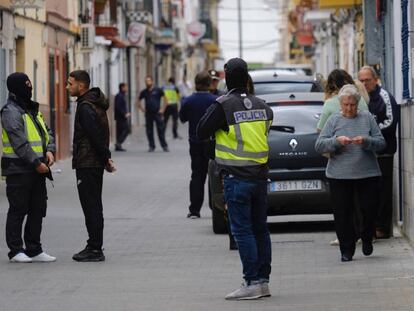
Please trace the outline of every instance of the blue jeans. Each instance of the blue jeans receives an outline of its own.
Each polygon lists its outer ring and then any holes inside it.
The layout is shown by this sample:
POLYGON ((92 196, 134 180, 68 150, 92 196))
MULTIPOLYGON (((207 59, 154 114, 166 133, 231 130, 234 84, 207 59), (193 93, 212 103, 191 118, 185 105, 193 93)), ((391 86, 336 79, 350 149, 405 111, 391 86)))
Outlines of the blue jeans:
POLYGON ((255 180, 240 180, 230 176, 225 176, 224 181, 224 190, 225 200, 227 204, 231 230, 237 243, 243 268, 244 278, 248 284, 252 281, 268 281, 271 270, 271 244, 270 235, 267 226, 267 182, 255 180))

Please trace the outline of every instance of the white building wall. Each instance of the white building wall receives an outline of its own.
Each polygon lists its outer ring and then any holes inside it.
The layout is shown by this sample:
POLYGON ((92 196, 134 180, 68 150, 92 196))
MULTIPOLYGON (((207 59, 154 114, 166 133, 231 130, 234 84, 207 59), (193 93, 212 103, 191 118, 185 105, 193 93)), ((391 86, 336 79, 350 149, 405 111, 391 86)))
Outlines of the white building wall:
POLYGON ((90 55, 89 60, 89 71, 91 78, 91 87, 99 87, 107 96, 107 82, 106 65, 106 61, 109 56, 108 51, 108 47, 111 43, 110 41, 106 40, 102 37, 95 37, 95 47, 90 55))
MULTIPOLYGON (((402 21, 401 0, 394 0, 394 21, 393 25, 394 41, 394 51, 395 69, 394 77, 395 81, 394 86, 394 93, 397 103, 403 104, 401 107, 401 142, 402 164, 400 169, 398 165, 397 157, 394 162, 396 167, 395 171, 394 194, 394 206, 396 207, 394 211, 394 219, 398 221, 400 217, 399 210, 399 199, 398 194, 400 190, 402 194, 402 223, 399 223, 403 232, 412 243, 414 243, 414 193, 413 191, 414 183, 414 106, 410 103, 404 103, 402 96, 403 89, 402 62, 402 44, 401 31, 402 21), (402 175, 402 187, 398 190, 398 170, 401 169, 402 175)), ((410 10, 414 9, 412 1, 409 5, 408 15, 410 15, 410 10)), ((414 27, 412 19, 409 23, 411 31, 414 27)), ((413 95, 411 89, 411 97, 413 95)))

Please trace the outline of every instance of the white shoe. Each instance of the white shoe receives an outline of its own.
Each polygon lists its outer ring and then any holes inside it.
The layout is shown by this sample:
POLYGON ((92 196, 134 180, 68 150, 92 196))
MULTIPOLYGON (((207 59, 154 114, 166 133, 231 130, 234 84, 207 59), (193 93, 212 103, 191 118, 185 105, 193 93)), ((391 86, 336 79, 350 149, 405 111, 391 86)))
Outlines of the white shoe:
POLYGON ((19 263, 31 263, 32 261, 32 259, 25 254, 26 253, 20 252, 10 259, 10 262, 19 263))
POLYGON ((51 256, 44 252, 43 252, 38 255, 31 258, 32 261, 35 262, 52 262, 56 261, 56 257, 51 256))
POLYGON ((261 286, 261 290, 262 292, 261 297, 269 297, 271 296, 269 288, 268 282, 264 282, 260 284, 261 286))
POLYGON ((225 296, 226 301, 227 300, 249 300, 258 299, 262 297, 262 284, 258 283, 249 285, 243 282, 240 288, 225 296))
POLYGON ((340 240, 336 239, 332 241, 331 240, 329 244, 332 246, 339 246, 339 241, 340 240))

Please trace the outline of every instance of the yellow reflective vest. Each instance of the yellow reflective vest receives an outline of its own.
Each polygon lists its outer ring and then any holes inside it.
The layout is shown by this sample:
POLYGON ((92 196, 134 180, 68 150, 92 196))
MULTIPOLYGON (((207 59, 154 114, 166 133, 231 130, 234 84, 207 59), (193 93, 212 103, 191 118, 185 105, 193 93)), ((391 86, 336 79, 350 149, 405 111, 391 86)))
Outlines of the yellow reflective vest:
POLYGON ((216 140, 215 155, 215 159, 218 164, 228 166, 254 166, 266 164, 268 161, 269 148, 267 140, 268 133, 273 117, 273 112, 262 100, 253 96, 245 94, 230 94, 218 98, 217 101, 222 105, 226 118, 229 129, 226 131, 222 129, 216 131, 215 136, 216 140))
MULTIPOLYGON (((49 135, 41 112, 38 112, 36 118, 37 122, 44 134, 46 140, 45 144, 43 144, 41 135, 38 130, 38 127, 36 126, 32 116, 28 113, 22 114, 24 124, 25 132, 27 139, 33 151, 40 158, 44 156, 46 150, 44 148, 48 145, 49 141, 49 135)), ((9 139, 7 132, 2 128, 2 133, 3 153, 2 157, 7 158, 20 158, 14 151, 9 139)))
POLYGON ((174 85, 169 85, 165 87, 164 88, 163 90, 168 103, 169 104, 177 104, 179 100, 179 95, 174 85))

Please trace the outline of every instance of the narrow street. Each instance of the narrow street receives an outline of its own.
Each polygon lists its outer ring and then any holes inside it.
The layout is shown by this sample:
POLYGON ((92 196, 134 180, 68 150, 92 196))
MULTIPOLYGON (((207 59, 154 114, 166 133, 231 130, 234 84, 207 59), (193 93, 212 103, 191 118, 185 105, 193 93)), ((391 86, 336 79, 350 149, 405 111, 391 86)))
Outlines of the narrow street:
MULTIPOLYGON (((375 243, 374 256, 367 258, 363 257, 359 247, 352 263, 340 263, 337 247, 329 246, 329 241, 334 238, 334 231, 318 230, 313 225, 311 230, 290 230, 289 225, 272 224, 273 270, 270 289, 273 297, 251 302, 230 302, 223 299, 224 295, 236 288, 241 283, 241 270, 238 253, 228 251, 228 238, 224 235, 214 235, 211 229, 211 214, 206 204, 202 210, 202 218, 198 220, 187 220, 189 162, 187 139, 173 141, 167 133, 171 153, 165 153, 159 150, 148 154, 144 131, 140 127, 140 134, 127 140, 127 153, 113 153, 118 170, 115 174, 106 174, 104 182, 105 246, 106 261, 102 263, 80 263, 72 261, 71 256, 85 246, 86 230, 75 186, 75 177, 68 161, 58 163, 55 168, 63 171, 56 175, 54 188, 49 187, 48 215, 44 222, 43 243, 45 250, 58 258, 57 262, 49 264, 13 264, 8 262, 4 236, 0 237, 0 310, 63 311, 80 311, 94 309, 104 311, 143 310, 361 310, 414 310, 414 252, 405 240, 401 237, 375 243)), ((4 229, 7 207, 4 182, 2 182, 0 228, 4 229)), ((186 137, 185 128, 181 127, 181 136, 186 137)))

